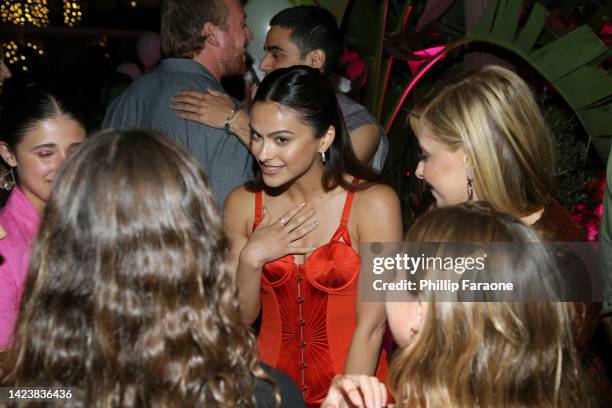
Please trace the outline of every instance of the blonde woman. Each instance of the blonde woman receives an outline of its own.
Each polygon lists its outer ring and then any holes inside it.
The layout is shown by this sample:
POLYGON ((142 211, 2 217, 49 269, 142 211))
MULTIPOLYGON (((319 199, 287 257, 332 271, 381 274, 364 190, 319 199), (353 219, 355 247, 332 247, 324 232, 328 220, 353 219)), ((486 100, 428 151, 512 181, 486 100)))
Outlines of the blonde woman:
MULTIPOLYGON (((528 85, 516 73, 501 67, 489 66, 460 76, 437 87, 415 107, 410 121, 423 153, 416 170, 416 176, 428 184, 439 208, 472 200, 486 201, 497 211, 513 215, 534 228, 547 242, 569 242, 586 241, 586 235, 552 196, 555 167, 555 146, 551 135, 528 85)), ((587 347, 597 324, 600 304, 580 304, 576 325, 578 330, 576 342, 581 350, 587 347)))
POLYGON ((555 147, 549 131, 528 86, 518 75, 502 67, 490 66, 470 73, 462 75, 447 83, 441 84, 414 109, 411 122, 423 153, 415 174, 429 185, 439 207, 461 203, 470 200, 482 200, 488 202, 497 210, 520 218, 528 225, 534 224, 543 214, 552 189, 552 176, 555 170, 555 147))
MULTIPOLYGON (((386 308, 390 327, 399 348, 394 356, 388 380, 398 407, 588 407, 592 406, 573 342, 570 321, 572 308, 562 302, 424 302, 386 302, 386 308)), ((524 256, 518 257, 504 251, 489 253, 488 265, 493 265, 496 274, 516 274, 517 269, 523 272, 515 280, 521 289, 540 290, 544 279, 550 280, 554 265, 534 231, 515 218, 498 212, 481 203, 468 203, 460 206, 436 209, 418 219, 406 236, 409 242, 511 242, 525 248, 524 256)), ((356 406, 385 407, 386 388, 374 378, 363 376, 336 377, 323 408, 347 406, 349 401, 356 406)), ((453 245, 440 245, 435 255, 443 257, 456 255, 453 245)))

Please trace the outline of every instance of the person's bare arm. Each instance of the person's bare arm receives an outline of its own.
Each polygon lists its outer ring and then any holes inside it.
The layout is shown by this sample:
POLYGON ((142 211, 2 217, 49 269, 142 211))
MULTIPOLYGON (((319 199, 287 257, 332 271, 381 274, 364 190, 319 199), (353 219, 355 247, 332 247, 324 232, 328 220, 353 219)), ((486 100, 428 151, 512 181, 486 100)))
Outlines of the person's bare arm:
MULTIPOLYGON (((239 272, 241 267, 239 264, 240 253, 245 246, 248 240, 248 217, 245 208, 254 208, 254 200, 243 187, 238 187, 231 192, 225 200, 223 216, 223 227, 229 243, 229 258, 230 264, 239 272)), ((261 268, 255 269, 246 274, 245 267, 242 264, 243 276, 238 272, 237 279, 237 284, 239 288, 239 292, 241 309, 244 319, 250 324, 256 319, 260 308, 260 280, 261 268), (254 314, 255 318, 251 319, 254 314)))
MULTIPOLYGON (((402 238, 402 227, 400 203, 396 194, 389 186, 377 185, 361 193, 363 194, 356 206, 354 215, 358 217, 358 234, 360 243, 371 242, 400 242, 402 238)), ((361 289, 357 296, 357 325, 352 340, 345 366, 345 374, 356 374, 373 375, 376 369, 386 324, 386 316, 384 302, 365 302, 361 300, 361 289)))
POLYGON ((377 150, 381 136, 379 127, 374 124, 365 124, 353 130, 349 135, 353 149, 357 157, 363 164, 368 165, 370 164, 377 150))
POLYGON ((0 224, 0 239, 4 239, 6 236, 6 232, 2 226, 0 224))
MULTIPOLYGON (((178 118, 192 121, 212 127, 216 128, 223 129, 228 118, 234 106, 234 102, 225 94, 221 92, 210 89, 206 91, 188 90, 184 90, 180 92, 172 98, 171 108, 175 111, 178 118)), ((249 124, 250 122, 249 115, 240 108, 233 118, 230 124, 230 132, 238 137, 239 140, 248 148, 250 144, 250 131, 249 124)))

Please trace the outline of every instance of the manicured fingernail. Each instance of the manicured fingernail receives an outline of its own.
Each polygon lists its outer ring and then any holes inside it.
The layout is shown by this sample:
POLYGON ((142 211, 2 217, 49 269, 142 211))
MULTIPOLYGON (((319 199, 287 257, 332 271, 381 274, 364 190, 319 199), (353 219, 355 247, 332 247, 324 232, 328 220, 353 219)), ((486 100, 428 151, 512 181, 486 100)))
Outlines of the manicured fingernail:
POLYGON ((300 207, 304 207, 306 204, 305 200, 304 203, 303 201, 300 205, 300 207))
POLYGON ((315 220, 314 222, 317 226, 319 224, 319 220, 315 220))

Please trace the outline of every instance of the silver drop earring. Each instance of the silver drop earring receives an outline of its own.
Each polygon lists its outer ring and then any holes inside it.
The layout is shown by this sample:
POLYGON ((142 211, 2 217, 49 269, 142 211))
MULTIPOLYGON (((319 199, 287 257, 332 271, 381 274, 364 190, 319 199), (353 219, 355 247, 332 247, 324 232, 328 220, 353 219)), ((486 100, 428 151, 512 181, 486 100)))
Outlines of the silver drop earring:
POLYGON ((11 190, 16 183, 15 184, 14 172, 13 174, 13 169, 11 166, 10 170, 1 177, 0 178, 0 189, 6 190, 7 191, 11 190))
POLYGON ((321 160, 324 164, 326 161, 325 152, 323 151, 320 152, 321 156, 321 160))

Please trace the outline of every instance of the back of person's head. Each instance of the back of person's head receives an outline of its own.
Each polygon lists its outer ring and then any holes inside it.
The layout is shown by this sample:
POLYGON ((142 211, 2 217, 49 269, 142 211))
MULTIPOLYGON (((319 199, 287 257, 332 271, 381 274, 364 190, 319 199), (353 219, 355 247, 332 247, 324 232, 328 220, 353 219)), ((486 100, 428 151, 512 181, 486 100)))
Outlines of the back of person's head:
POLYGON ((218 210, 201 169, 183 148, 163 135, 143 130, 109 131, 92 136, 63 169, 45 213, 33 253, 14 346, 6 359, 15 365, 4 379, 5 384, 74 387, 75 406, 240 406, 253 404, 253 372, 257 372, 253 338, 241 319, 234 272, 226 261, 226 246, 218 210))
MULTIPOLYGON (((421 329, 395 356, 390 371, 389 381, 399 407, 475 406, 568 407, 591 406, 572 337, 571 324, 571 303, 522 301, 522 296, 515 288, 514 301, 460 302, 427 302, 421 329)), ((477 202, 431 210, 418 219, 409 231, 406 238, 408 242, 452 243, 456 244, 469 242, 482 244, 505 243, 530 249, 518 256, 510 257, 502 251, 487 251, 486 266, 516 275, 513 281, 520 283, 518 291, 534 289, 529 287, 542 285, 548 274, 555 271, 554 261, 534 231, 514 217, 499 213, 486 204, 477 202)), ((443 258, 456 256, 456 250, 450 245, 439 244, 436 255, 443 258)))
POLYGON ((190 57, 199 52, 204 46, 205 40, 202 36, 203 25, 208 22, 225 29, 227 25, 227 17, 230 11, 223 0, 163 0, 161 8, 161 50, 162 56, 167 58, 190 57))
POLYGON ((328 10, 322 7, 314 6, 299 6, 285 9, 276 14, 270 21, 270 26, 279 26, 291 31, 291 41, 297 45, 303 59, 310 52, 317 49, 322 50, 325 54, 325 63, 323 67, 323 71, 326 75, 331 73, 336 69, 343 44, 343 37, 335 18, 328 10))
POLYGON ((546 197, 552 192, 555 167, 555 148, 552 137, 529 87, 516 73, 498 66, 488 66, 439 84, 414 109, 411 124, 418 135, 423 126, 429 129, 437 140, 453 150, 463 148, 466 154, 469 167, 473 175, 474 189, 479 199, 490 203, 496 210, 520 217, 530 214, 542 208, 546 197))
POLYGON ((300 122, 312 128, 316 138, 322 138, 330 127, 335 128, 335 137, 331 145, 325 154, 326 158, 322 182, 326 192, 339 185, 348 189, 353 189, 354 185, 344 179, 345 173, 366 181, 372 181, 378 179, 375 174, 360 164, 353 151, 351 143, 345 128, 344 122, 334 88, 329 79, 317 69, 306 66, 294 66, 275 70, 266 76, 260 85, 254 98, 254 103, 265 102, 275 102, 295 114, 300 122))
POLYGON ((133 79, 126 73, 115 71, 108 75, 102 84, 99 94, 98 99, 100 111, 104 113, 112 101, 126 90, 133 81, 133 79))

